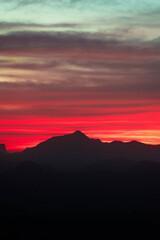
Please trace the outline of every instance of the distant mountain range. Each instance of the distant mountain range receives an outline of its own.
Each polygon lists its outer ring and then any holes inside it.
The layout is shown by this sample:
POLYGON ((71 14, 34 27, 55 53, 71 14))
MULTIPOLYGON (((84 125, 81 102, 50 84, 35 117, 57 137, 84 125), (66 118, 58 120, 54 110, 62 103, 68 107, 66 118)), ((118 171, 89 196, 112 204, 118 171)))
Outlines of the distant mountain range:
MULTIPOLYGON (((44 142, 39 143, 36 147, 28 148, 21 152, 8 155, 4 144, 0 144, 0 159, 10 161, 15 163, 25 161, 30 161, 34 162, 38 164, 44 164, 50 166, 56 170, 63 171, 69 171, 81 168, 92 164, 102 166, 111 169, 115 168, 116 169, 127 168, 135 162, 144 161, 153 161, 160 162, 160 145, 149 145, 134 141, 125 143, 116 141, 109 143, 104 143, 97 139, 93 139, 88 137, 80 131, 73 132, 74 133, 62 136, 53 137, 44 142)), ((1 160, 0 163, 1 166, 1 160)))

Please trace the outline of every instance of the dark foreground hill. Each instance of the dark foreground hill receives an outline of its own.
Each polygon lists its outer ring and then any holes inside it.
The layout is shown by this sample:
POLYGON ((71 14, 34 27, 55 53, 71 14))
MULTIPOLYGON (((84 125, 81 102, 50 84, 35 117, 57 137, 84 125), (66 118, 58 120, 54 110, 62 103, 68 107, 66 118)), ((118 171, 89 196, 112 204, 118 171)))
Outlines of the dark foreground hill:
POLYGON ((159 223, 160 215, 160 157, 160 146, 151 146, 136 142, 124 143, 120 142, 104 143, 97 139, 90 139, 81 132, 77 131, 75 133, 59 137, 55 137, 37 145, 18 154, 12 154, 0 153, 1 160, 0 163, 1 170, 0 181, 0 194, 1 192, 0 205, 1 211, 0 216, 0 220, 6 221, 10 220, 27 222, 30 221, 53 221, 59 219, 93 220, 100 219, 107 222, 144 223, 159 223))

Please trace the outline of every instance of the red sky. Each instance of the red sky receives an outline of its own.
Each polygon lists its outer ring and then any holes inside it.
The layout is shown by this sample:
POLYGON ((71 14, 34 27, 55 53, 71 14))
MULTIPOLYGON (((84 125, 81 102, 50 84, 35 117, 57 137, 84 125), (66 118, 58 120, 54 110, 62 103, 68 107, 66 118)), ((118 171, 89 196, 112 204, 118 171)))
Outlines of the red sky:
POLYGON ((28 115, 26 119, 13 117, 13 120, 1 120, 1 125, 0 129, 2 142, 6 144, 8 150, 14 151, 15 150, 21 150, 27 147, 33 146, 40 142, 49 138, 56 135, 61 135, 75 131, 76 129, 80 129, 82 131, 90 137, 100 138, 103 141, 111 141, 115 140, 126 141, 136 140, 152 144, 159 144, 160 132, 156 130, 160 128, 160 124, 157 124, 158 119, 160 123, 160 115, 154 112, 149 113, 125 115, 118 115, 106 117, 98 117, 64 118, 57 119, 53 118, 34 118, 28 115), (144 119, 146 120, 144 124, 144 119))
POLYGON ((115 140, 128 141, 135 140, 153 144, 160 144, 160 51, 155 42, 146 43, 137 41, 133 42, 121 40, 105 39, 92 35, 86 36, 77 34, 63 34, 60 36, 56 34, 51 35, 47 33, 43 34, 27 32, 26 34, 18 33, 6 35, 0 38, 0 143, 5 143, 8 151, 20 151, 27 147, 33 146, 44 140, 56 135, 62 135, 67 133, 71 133, 76 130, 80 130, 91 137, 99 138, 103 141, 111 141, 115 140))

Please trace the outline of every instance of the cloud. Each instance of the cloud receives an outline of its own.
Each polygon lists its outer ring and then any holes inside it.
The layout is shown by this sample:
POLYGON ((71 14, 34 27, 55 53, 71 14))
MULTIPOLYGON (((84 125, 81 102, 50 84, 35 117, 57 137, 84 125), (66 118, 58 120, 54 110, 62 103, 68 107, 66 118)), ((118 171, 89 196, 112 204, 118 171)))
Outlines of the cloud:
POLYGON ((0 75, 0 81, 2 92, 5 89, 17 89, 20 91, 28 90, 32 92, 32 89, 41 92, 45 91, 54 93, 59 92, 81 92, 80 97, 84 98, 83 92, 89 92, 94 94, 88 94, 88 98, 97 98, 108 99, 112 98, 129 99, 144 98, 155 99, 159 99, 160 84, 159 80, 160 72, 160 55, 157 46, 157 41, 144 44, 140 43, 135 44, 109 39, 104 39, 96 35, 84 34, 52 33, 35 33, 27 32, 26 34, 16 33, 0 37, 0 46, 1 50, 0 65, 1 70, 0 75), (13 52, 9 50, 14 50, 13 52))
MULTIPOLYGON (((158 41, 151 41, 145 42, 137 39, 131 40, 125 40, 120 38, 119 33, 115 34, 107 34, 97 33, 73 32, 63 31, 65 32, 37 31, 39 32, 33 31, 18 31, 16 32, 12 32, 5 35, 0 35, 0 50, 7 49, 16 49, 31 48, 29 49, 36 48, 54 48, 58 49, 62 48, 87 49, 97 49, 112 50, 113 48, 118 51, 119 49, 122 50, 130 49, 132 51, 150 50, 148 49, 152 46, 152 52, 153 50, 157 51, 157 46, 160 42, 158 41)), ((76 25, 62 24, 58 24, 54 25, 49 25, 56 27, 76 27, 76 25)), ((1 24, 0 27, 4 27, 1 24)), ((12 25, 8 25, 9 28, 12 25)), ((36 24, 32 26, 37 26, 36 24)))
MULTIPOLYGON (((17 0, 15 1, 17 5, 21 6, 30 5, 35 4, 33 5, 46 3, 48 4, 49 3, 54 3, 71 4, 75 4, 79 3, 83 4, 87 3, 88 4, 92 2, 91 0, 17 0)), ((112 5, 120 4, 120 1, 118 0, 95 0, 95 3, 112 5)), ((4 3, 2 2, 12 3, 12 0, 0 0, 0 2, 4 3)))
POLYGON ((88 47, 86 48, 93 47, 97 47, 101 44, 102 47, 106 47, 110 45, 116 45, 120 44, 119 42, 113 39, 103 40, 103 37, 101 40, 101 35, 95 34, 81 33, 49 32, 12 32, 11 34, 5 35, 0 36, 0 49, 7 48, 21 48, 25 47, 29 48, 46 47, 64 47, 62 46, 71 47, 88 47))
POLYGON ((71 23, 67 23, 51 24, 37 24, 29 23, 31 24, 23 23, 16 23, 16 22, 14 23, 0 22, 0 30, 5 30, 9 29, 11 30, 16 28, 21 30, 22 29, 34 28, 35 30, 37 29, 48 28, 46 29, 51 28, 51 29, 54 28, 75 28, 80 26, 79 24, 71 23))

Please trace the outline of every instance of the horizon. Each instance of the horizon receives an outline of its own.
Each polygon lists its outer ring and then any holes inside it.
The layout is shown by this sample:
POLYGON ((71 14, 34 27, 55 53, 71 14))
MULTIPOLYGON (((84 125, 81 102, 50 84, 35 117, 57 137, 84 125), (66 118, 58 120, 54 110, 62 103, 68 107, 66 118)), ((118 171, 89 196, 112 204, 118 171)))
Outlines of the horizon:
POLYGON ((130 140, 131 141, 127 141, 115 140, 117 139, 110 141, 103 141, 99 138, 91 136, 93 137, 91 137, 83 132, 84 131, 79 130, 75 130, 75 131, 68 133, 66 133, 62 135, 52 135, 52 136, 48 138, 44 138, 42 141, 38 142, 34 145, 30 146, 20 149, 14 149, 8 150, 7 146, 6 144, 1 142, 0 145, 3 145, 4 144, 8 153, 12 153, 21 152, 28 148, 32 148, 37 146, 39 144, 48 140, 52 138, 58 137, 62 137, 68 135, 72 135, 76 133, 77 132, 79 132, 83 134, 89 138, 92 139, 98 139, 103 143, 109 143, 107 144, 116 142, 123 143, 130 143, 134 142, 141 143, 147 145, 156 146, 160 146, 160 142, 159 144, 152 144, 138 141, 134 139, 130 140))
POLYGON ((130 1, 126 0, 48 0, 0 0, 0 112, 0 142, 5 143, 9 151, 25 149, 49 138, 54 135, 61 135, 80 129, 90 137, 96 137, 103 141, 121 141, 125 142, 134 140, 145 143, 155 145, 160 144, 160 41, 159 24, 160 2, 156 0, 134 0, 130 1))

